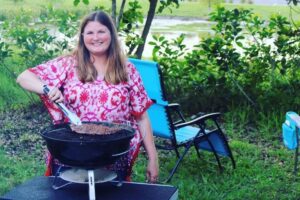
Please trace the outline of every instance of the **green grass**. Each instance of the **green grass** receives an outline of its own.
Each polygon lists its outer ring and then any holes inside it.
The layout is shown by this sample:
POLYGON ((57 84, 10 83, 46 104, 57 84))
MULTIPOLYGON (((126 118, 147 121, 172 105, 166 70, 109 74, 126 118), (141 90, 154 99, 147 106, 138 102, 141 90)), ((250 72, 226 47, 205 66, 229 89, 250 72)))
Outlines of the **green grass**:
MULTIPOLYGON (((40 158, 37 162, 37 159, 31 155, 25 154, 17 156, 8 156, 2 148, 0 148, 0 196, 3 196, 2 195, 13 187, 24 182, 25 181, 35 176, 42 175, 44 171, 44 165, 40 160, 40 158)), ((1 145, 1 140, 0 143, 1 145)))
MULTIPOLYGON (((238 8, 249 9, 253 11, 256 15, 265 20, 270 18, 271 16, 276 15, 278 14, 287 17, 289 20, 290 18, 290 14, 291 14, 289 6, 285 6, 279 5, 275 6, 265 5, 259 5, 241 4, 221 4, 227 9, 231 9, 238 8)), ((297 21, 298 19, 299 21, 300 14, 299 9, 298 7, 298 12, 292 12, 293 19, 297 21)))
MULTIPOLYGON (((234 156, 237 162, 237 167, 235 170, 231 168, 231 165, 228 159, 223 159, 226 170, 222 173, 219 172, 212 154, 207 153, 199 160, 193 148, 181 164, 172 180, 169 184, 176 186, 179 190, 179 199, 265 199, 298 199, 300 192, 299 174, 297 178, 292 174, 293 153, 282 148, 276 149, 248 143, 243 141, 231 140, 230 145, 233 151, 234 156)), ((175 153, 171 156, 160 158, 161 172, 161 176, 166 176, 168 171, 165 169, 171 169, 175 162, 175 153)), ((144 167, 146 163, 144 157, 140 157, 136 166, 137 170, 135 173, 135 180, 140 181, 144 181, 144 167)))
MULTIPOLYGON (((90 11, 96 6, 102 6, 109 9, 111 5, 111 1, 107 0, 103 0, 99 1, 95 0, 90 0, 89 5, 86 5, 81 2, 77 7, 73 6, 73 0, 46 0, 42 1, 38 0, 1 0, 0 15, 0 20, 4 17, 12 17, 16 15, 22 9, 32 12, 32 17, 37 16, 44 9, 43 7, 51 5, 55 8, 66 10, 82 12, 84 14, 90 11)), ((209 14, 218 4, 213 4, 209 9, 207 1, 202 1, 180 1, 180 5, 178 9, 174 7, 171 8, 171 12, 169 9, 165 9, 163 13, 160 14, 160 16, 180 17, 189 17, 207 19, 209 14)), ((265 19, 267 19, 276 12, 284 16, 289 17, 290 13, 290 8, 287 6, 270 6, 262 5, 240 4, 231 4, 226 3, 222 4, 219 4, 229 9, 238 8, 243 8, 252 9, 254 13, 255 13, 265 19)), ((139 1, 142 6, 143 13, 146 15, 148 9, 149 1, 147 0, 141 0, 139 1)), ((294 12, 294 19, 299 19, 300 13, 294 12)), ((121 1, 117 1, 117 6, 120 6, 121 1)))
MULTIPOLYGON (((225 113, 223 124, 236 162, 237 168, 233 170, 229 158, 222 158, 222 162, 225 167, 224 173, 219 172, 216 162, 212 153, 202 152, 201 159, 198 158, 193 147, 180 165, 175 175, 169 184, 175 186, 179 189, 179 199, 197 200, 200 199, 256 199, 269 200, 278 199, 283 200, 298 199, 300 192, 300 172, 296 175, 293 174, 294 152, 290 151, 283 147, 281 139, 281 123, 284 116, 278 112, 264 115, 255 113, 250 107, 240 107, 233 110, 229 113, 225 113), (253 117, 256 117, 257 123, 252 122, 253 117)), ((33 105, 25 109, 0 112, 0 144, 1 148, 0 155, 0 196, 7 192, 15 186, 35 176, 42 176, 44 171, 43 154, 45 145, 38 134, 46 125, 47 127, 50 122, 44 109, 40 106, 33 105)), ((170 170, 176 162, 175 153, 159 150, 160 174, 160 181, 164 181, 170 170)), ((142 151, 134 167, 133 181, 140 182, 145 182, 146 155, 142 151)))
MULTIPOLYGON (((192 200, 203 199, 262 199, 266 200, 270 199, 297 199, 300 194, 300 188, 299 177, 292 175, 293 153, 282 148, 276 149, 234 140, 231 140, 230 144, 237 162, 237 169, 231 169, 231 165, 228 159, 223 159, 222 161, 226 168, 223 174, 219 172, 212 154, 208 153, 203 153, 202 158, 198 159, 193 149, 189 153, 182 162, 171 182, 167 184, 176 186, 179 190, 179 199, 188 199, 192 200)), ((19 156, 8 157, 2 149, 0 152, 0 195, 2 195, 15 186, 35 176, 39 176, 43 175, 44 169, 44 164, 37 158, 30 155, 23 153, 19 156)), ((160 159, 161 180, 168 174, 168 170, 175 164, 175 154, 170 153, 168 154, 159 151, 160 159)), ((133 176, 133 181, 144 182, 146 161, 144 154, 141 154, 136 163, 133 176)))

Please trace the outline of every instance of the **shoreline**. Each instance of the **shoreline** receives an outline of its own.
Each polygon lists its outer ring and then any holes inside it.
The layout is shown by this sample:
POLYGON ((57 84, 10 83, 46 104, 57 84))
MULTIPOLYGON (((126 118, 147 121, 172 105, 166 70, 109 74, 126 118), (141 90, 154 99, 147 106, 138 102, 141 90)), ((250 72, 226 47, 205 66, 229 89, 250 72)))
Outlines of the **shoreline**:
POLYGON ((208 16, 207 18, 201 17, 196 17, 180 16, 165 16, 157 15, 159 16, 155 16, 154 19, 159 19, 174 20, 188 20, 199 21, 197 20, 202 21, 208 21, 208 16))

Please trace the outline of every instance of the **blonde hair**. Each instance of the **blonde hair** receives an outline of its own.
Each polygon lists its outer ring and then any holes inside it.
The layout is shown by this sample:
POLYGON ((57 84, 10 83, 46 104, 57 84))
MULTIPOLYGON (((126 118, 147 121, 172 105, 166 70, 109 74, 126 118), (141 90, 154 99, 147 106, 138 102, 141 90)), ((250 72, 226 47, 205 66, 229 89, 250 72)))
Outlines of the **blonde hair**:
POLYGON ((117 31, 111 18, 111 17, 102 11, 96 11, 87 16, 83 21, 80 28, 79 37, 77 48, 74 52, 74 54, 77 60, 77 73, 79 80, 83 82, 83 83, 88 82, 92 82, 96 80, 97 76, 97 72, 91 61, 90 53, 86 47, 84 43, 83 36, 83 32, 88 22, 96 21, 107 27, 109 29, 111 36, 111 42, 109 47, 107 51, 107 56, 108 60, 107 65, 108 67, 104 79, 108 82, 113 84, 117 84, 121 82, 127 82, 128 78, 127 72, 125 67, 126 63, 126 58, 121 47, 120 43, 118 39, 117 31))

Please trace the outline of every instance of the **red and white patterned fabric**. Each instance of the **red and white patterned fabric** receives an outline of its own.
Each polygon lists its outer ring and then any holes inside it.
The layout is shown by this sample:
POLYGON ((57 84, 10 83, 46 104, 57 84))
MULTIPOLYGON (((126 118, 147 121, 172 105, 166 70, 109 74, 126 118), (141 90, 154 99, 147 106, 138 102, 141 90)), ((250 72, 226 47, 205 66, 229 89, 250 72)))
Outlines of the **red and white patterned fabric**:
MULTIPOLYGON (((30 69, 29 70, 38 76, 46 85, 53 86, 60 88, 64 95, 64 103, 70 110, 78 115, 82 121, 101 121, 121 123, 126 122, 132 124, 136 130, 137 133, 131 142, 131 150, 128 159, 129 170, 131 174, 132 165, 138 153, 141 139, 141 134, 136 123, 136 118, 145 112, 152 103, 145 90, 140 76, 134 65, 128 61, 126 67, 128 74, 128 81, 115 85, 109 83, 102 79, 98 79, 93 82, 87 83, 82 83, 78 78, 76 74, 76 59, 72 56, 65 56, 54 59, 30 69)), ((49 101, 45 95, 41 95, 41 98, 48 110, 53 120, 53 124, 68 122, 68 120, 59 109, 56 105, 49 101)), ((48 166, 51 167, 50 160, 48 155, 48 166)))

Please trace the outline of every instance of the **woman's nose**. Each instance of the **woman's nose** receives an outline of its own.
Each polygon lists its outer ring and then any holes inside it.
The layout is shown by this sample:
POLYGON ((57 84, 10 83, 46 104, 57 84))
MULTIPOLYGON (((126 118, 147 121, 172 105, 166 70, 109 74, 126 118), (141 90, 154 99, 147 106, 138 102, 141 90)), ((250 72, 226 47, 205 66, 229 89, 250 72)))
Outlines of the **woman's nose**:
POLYGON ((93 38, 94 40, 98 40, 100 38, 100 34, 99 33, 95 33, 94 35, 93 33, 93 38))

